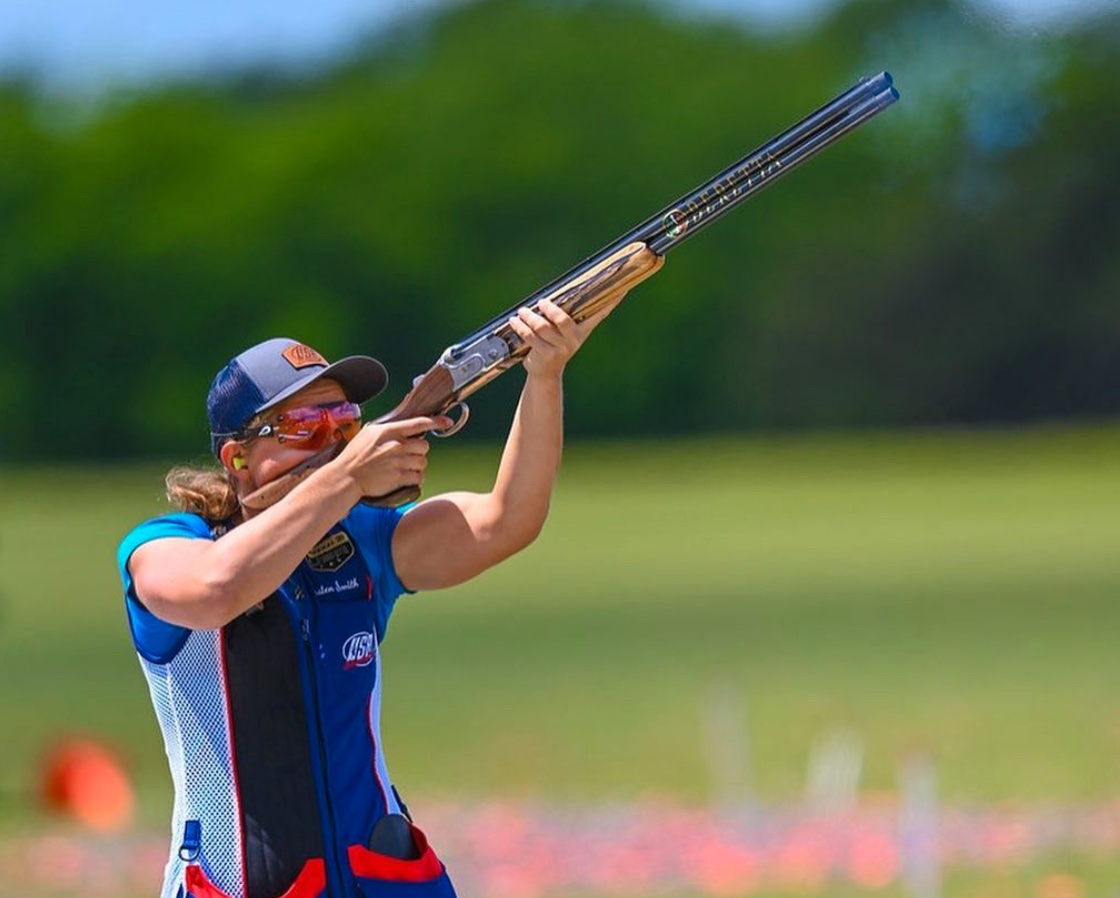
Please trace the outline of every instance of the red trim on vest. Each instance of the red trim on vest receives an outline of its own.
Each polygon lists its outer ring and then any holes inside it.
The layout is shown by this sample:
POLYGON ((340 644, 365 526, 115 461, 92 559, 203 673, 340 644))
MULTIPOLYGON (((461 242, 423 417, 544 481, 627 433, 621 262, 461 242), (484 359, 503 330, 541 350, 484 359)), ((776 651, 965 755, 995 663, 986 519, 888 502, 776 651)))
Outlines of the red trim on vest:
POLYGON ((436 879, 444 873, 444 867, 429 844, 424 833, 415 826, 411 826, 412 835, 421 856, 414 860, 405 860, 393 858, 372 851, 360 845, 352 845, 347 848, 348 858, 352 872, 361 877, 399 882, 428 882, 436 879))
POLYGON ((207 878, 199 865, 192 864, 186 867, 185 876, 185 885, 191 898, 230 898, 226 894, 211 883, 207 878))
POLYGON ((239 863, 242 881, 242 895, 248 894, 248 871, 246 867, 247 848, 245 827, 241 801, 241 793, 234 740, 234 730, 230 691, 229 673, 227 659, 226 632, 224 626, 218 633, 221 667, 222 687, 226 712, 230 768, 233 779, 234 799, 237 811, 236 824, 239 835, 239 863))
MULTIPOLYGON (((307 860, 293 884, 278 898, 318 898, 326 891, 326 872, 324 859, 313 858, 307 860)), ((211 883, 199 865, 193 864, 186 867, 185 883, 191 898, 231 898, 211 883)))

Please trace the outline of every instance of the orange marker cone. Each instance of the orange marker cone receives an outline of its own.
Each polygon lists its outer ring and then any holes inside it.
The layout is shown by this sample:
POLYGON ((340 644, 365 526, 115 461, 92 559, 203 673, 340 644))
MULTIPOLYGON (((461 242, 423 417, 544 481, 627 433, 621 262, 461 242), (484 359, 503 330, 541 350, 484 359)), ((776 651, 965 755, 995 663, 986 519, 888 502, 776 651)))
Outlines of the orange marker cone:
POLYGON ((43 802, 49 810, 69 816, 88 828, 101 832, 111 832, 125 829, 132 822, 135 806, 134 790, 123 763, 113 750, 91 738, 78 737, 64 740, 47 752, 42 769, 41 791, 43 802))

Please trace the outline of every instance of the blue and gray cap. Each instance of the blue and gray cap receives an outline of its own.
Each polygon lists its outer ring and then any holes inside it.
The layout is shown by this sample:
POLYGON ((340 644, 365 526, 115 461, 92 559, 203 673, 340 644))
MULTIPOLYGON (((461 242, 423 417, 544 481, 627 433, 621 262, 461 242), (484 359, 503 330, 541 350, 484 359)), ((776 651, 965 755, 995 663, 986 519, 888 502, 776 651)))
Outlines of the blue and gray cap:
POLYGON ((329 378, 339 383, 349 400, 361 404, 384 390, 388 378, 386 370, 380 362, 370 356, 350 356, 331 364, 318 352, 302 343, 288 338, 274 338, 253 346, 231 360, 214 378, 207 397, 207 412, 210 426, 212 450, 217 454, 224 443, 238 434, 254 416, 272 407, 321 378, 329 378))

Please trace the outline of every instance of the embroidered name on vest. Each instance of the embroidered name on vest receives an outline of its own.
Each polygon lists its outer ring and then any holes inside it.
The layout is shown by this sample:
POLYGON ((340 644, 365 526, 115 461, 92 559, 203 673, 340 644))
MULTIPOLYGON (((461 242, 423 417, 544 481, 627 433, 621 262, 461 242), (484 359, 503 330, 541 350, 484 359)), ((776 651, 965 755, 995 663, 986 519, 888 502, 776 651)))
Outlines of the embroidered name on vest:
POLYGON ((322 597, 328 595, 335 594, 357 589, 359 588, 359 582, 357 577, 352 577, 346 580, 335 579, 332 583, 324 583, 319 585, 314 588, 314 593, 316 597, 322 597))
POLYGON ((355 553, 355 548, 348 534, 344 531, 329 535, 322 540, 308 553, 307 560, 308 564, 313 570, 323 572, 335 571, 352 558, 355 553))

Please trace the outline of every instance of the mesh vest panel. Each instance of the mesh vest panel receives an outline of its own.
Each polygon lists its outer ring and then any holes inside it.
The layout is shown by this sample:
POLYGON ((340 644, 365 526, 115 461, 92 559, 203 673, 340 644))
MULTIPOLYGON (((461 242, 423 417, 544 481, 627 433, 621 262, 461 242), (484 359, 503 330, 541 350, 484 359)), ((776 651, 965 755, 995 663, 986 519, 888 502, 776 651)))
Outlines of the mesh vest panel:
POLYGON ((172 818, 172 849, 165 875, 162 898, 174 898, 183 865, 178 853, 187 819, 202 821, 202 852, 199 860, 211 881, 232 898, 244 898, 244 875, 241 863, 242 837, 235 776, 231 760, 228 699, 221 655, 221 635, 219 630, 193 631, 173 661, 159 666, 141 658, 141 665, 147 679, 155 712, 161 729, 176 797, 172 818))

